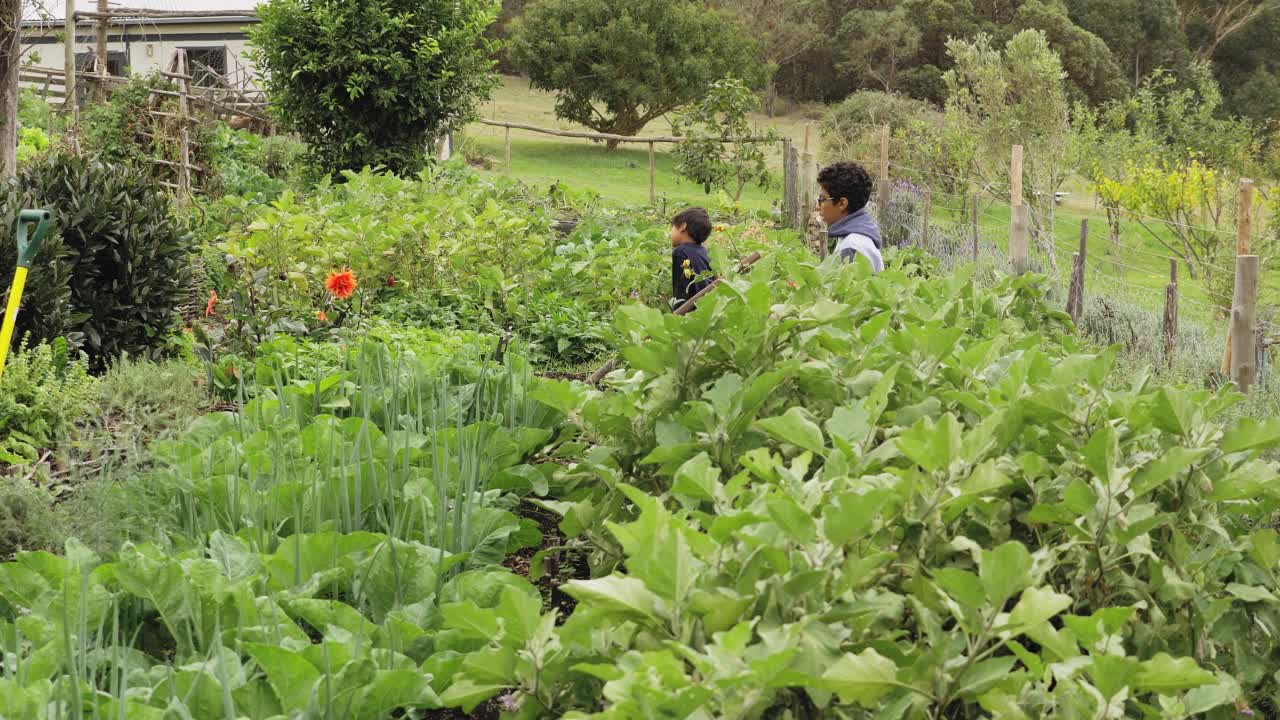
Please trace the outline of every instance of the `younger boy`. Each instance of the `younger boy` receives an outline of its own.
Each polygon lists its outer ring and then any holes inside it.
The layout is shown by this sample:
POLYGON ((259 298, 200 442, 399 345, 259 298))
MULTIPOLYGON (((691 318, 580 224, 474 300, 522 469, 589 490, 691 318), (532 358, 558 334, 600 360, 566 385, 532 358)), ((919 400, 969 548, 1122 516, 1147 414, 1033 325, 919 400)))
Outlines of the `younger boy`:
POLYGON ((882 241, 879 226, 865 209, 871 195, 872 181, 866 170, 854 162, 835 162, 818 173, 819 195, 817 199, 817 212, 827 225, 828 238, 836 243, 833 253, 849 263, 858 255, 865 257, 871 265, 873 272, 881 272, 884 267, 881 251, 882 241))
POLYGON ((712 225, 707 211, 699 206, 682 211, 673 218, 670 238, 672 249, 672 308, 676 309, 711 283, 711 267, 708 254, 703 244, 711 234, 712 225))

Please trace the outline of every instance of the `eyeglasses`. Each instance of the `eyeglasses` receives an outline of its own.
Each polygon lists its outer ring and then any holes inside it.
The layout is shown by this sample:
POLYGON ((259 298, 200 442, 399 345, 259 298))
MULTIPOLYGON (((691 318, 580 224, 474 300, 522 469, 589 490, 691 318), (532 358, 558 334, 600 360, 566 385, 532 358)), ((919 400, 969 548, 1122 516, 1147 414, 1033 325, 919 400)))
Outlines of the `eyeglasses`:
POLYGON ((820 207, 826 202, 836 202, 836 199, 831 197, 824 197, 820 196, 816 198, 816 206, 820 207))

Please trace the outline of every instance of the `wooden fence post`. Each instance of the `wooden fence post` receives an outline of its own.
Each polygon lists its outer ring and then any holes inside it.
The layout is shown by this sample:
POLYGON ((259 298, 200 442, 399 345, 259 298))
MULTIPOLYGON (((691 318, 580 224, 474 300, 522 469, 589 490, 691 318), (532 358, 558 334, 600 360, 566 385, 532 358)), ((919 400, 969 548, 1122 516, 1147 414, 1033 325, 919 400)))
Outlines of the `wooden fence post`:
POLYGON ((1078 324, 1083 312, 1083 301, 1086 263, 1087 257, 1088 220, 1084 219, 1081 224, 1081 235, 1079 251, 1075 253, 1073 258, 1074 262, 1068 295, 1067 312, 1071 317, 1074 323, 1078 324))
POLYGON ((791 224, 794 229, 802 232, 805 228, 804 216, 806 208, 803 207, 802 193, 803 179, 801 175, 800 154, 798 149, 793 145, 790 149, 790 154, 787 160, 789 171, 794 181, 791 224))
POLYGON ((924 201, 921 232, 919 247, 927 250, 930 245, 931 215, 932 213, 932 191, 926 188, 924 196, 924 201))
POLYGON ((829 256, 829 234, 827 229, 821 229, 818 234, 818 253, 820 258, 824 260, 829 256))
POLYGON ((76 84, 75 47, 76 30, 75 17, 75 0, 65 0, 64 81, 65 100, 71 121, 70 136, 72 151, 79 154, 78 129, 78 108, 76 84))
POLYGON ((105 100, 107 96, 107 84, 105 79, 108 74, 108 25, 110 8, 107 0, 97 0, 97 10, 101 15, 96 25, 96 40, 95 53, 98 63, 98 86, 95 90, 95 97, 100 100, 105 100))
POLYGON ((178 182, 177 203, 180 208, 187 197, 191 192, 190 148, 189 125, 190 121, 188 97, 189 93, 188 70, 186 51, 179 49, 176 56, 177 66, 176 74, 183 76, 179 81, 179 105, 178 112, 180 124, 178 182))
POLYGON ((655 146, 653 142, 648 142, 649 169, 649 199, 651 207, 656 205, 656 186, 655 153, 655 146))
POLYGON ((971 223, 973 259, 976 263, 979 258, 979 208, 980 196, 976 194, 973 197, 972 218, 971 223))
POLYGON ((1257 369, 1256 336, 1256 300, 1258 281, 1259 259, 1257 255, 1241 255, 1236 257, 1236 276, 1231 321, 1232 355, 1230 377, 1241 392, 1248 392, 1256 378, 1257 369))
MULTIPOLYGON (((1252 180, 1243 177, 1240 181, 1240 189, 1237 226, 1237 257, 1250 254, 1251 250, 1252 214, 1253 194, 1254 188, 1252 180)), ((1226 346, 1221 372, 1223 376, 1230 376, 1233 364, 1233 341, 1234 323, 1230 323, 1228 327, 1226 346)), ((1233 296, 1232 312, 1234 313, 1236 306, 1233 296)), ((1237 286, 1240 281, 1237 276, 1237 286)))
POLYGON ((782 139, 781 149, 782 183, 781 218, 784 227, 791 227, 795 213, 794 205, 795 197, 795 178, 789 162, 793 141, 789 136, 782 139))
POLYGON ((1178 329, 1178 299, 1177 268, 1178 260, 1170 257, 1170 281, 1166 288, 1163 322, 1163 333, 1165 354, 1168 365, 1172 369, 1176 345, 1176 340, 1178 329))
POLYGON ((889 157, 890 133, 890 127, 886 124, 882 129, 880 143, 880 158, 878 200, 882 214, 886 211, 889 203, 891 191, 890 186, 889 157))
POLYGON ((1012 151, 1010 174, 1011 187, 1010 191, 1011 223, 1009 246, 1010 261, 1014 274, 1021 274, 1027 271, 1028 241, 1028 222, 1027 209, 1023 202, 1023 145, 1014 145, 1012 151))
POLYGON ((511 173, 511 129, 509 126, 505 128, 505 169, 504 174, 509 177, 511 173))

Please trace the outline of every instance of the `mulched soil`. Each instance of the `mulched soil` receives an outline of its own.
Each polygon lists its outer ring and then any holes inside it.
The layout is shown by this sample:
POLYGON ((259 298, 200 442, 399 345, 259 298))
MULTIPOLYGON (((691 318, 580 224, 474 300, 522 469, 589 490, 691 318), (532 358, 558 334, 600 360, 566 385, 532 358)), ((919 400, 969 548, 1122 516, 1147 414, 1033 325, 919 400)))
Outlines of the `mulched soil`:
POLYGON ((569 372, 549 371, 540 373, 541 377, 551 380, 572 380, 581 382, 585 382, 590 373, 584 372, 577 373, 569 372))
MULTIPOLYGON (((573 610, 577 602, 561 590, 561 585, 571 579, 586 579, 590 577, 585 554, 571 550, 550 554, 545 559, 545 575, 532 583, 542 592, 545 607, 559 609, 558 621, 563 622, 573 610)), ((503 566, 528 579, 531 558, 540 550, 565 544, 565 539, 558 527, 560 517, 525 500, 518 509, 518 514, 537 522, 543 536, 541 548, 527 548, 507 557, 503 566)))
POLYGON ((474 709, 472 713, 468 714, 459 709, 444 709, 427 711, 421 717, 425 720, 497 720, 500 716, 500 707, 495 700, 491 700, 474 709))

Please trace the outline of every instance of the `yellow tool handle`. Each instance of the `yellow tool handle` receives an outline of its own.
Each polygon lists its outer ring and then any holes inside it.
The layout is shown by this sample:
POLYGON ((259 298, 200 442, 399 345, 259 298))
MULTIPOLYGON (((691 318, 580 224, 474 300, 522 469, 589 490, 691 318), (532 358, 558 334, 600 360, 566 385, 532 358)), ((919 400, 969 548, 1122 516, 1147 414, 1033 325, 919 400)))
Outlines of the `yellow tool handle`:
POLYGON ((0 377, 2 377, 10 346, 18 312, 28 272, 28 268, 19 265, 15 270, 14 280, 10 290, 8 304, 3 321, 3 325, 0 329, 0 377))

